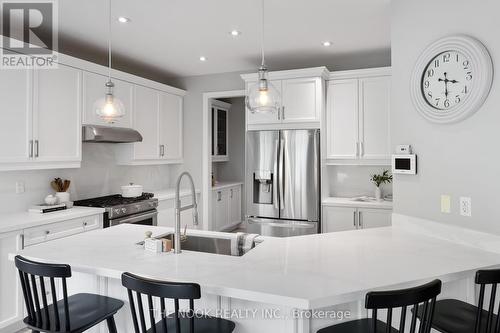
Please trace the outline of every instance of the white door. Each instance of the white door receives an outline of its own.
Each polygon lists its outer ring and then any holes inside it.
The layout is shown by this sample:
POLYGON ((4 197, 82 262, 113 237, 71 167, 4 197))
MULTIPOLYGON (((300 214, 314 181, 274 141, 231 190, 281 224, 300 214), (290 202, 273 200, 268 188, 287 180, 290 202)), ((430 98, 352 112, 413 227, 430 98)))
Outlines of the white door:
POLYGON ((323 233, 351 230, 357 229, 356 224, 356 217, 357 209, 349 207, 343 207, 323 206, 322 225, 322 229, 323 233))
POLYGON ((229 189, 229 201, 230 199, 229 208, 229 212, 230 210, 229 216, 230 220, 228 224, 233 224, 240 223, 242 220, 242 215, 241 206, 242 202, 241 195, 241 186, 239 186, 229 189))
POLYGON ((89 72, 84 72, 83 77, 83 124, 90 124, 123 127, 131 128, 132 118, 132 106, 133 84, 115 79, 112 78, 112 82, 115 84, 114 91, 115 96, 119 98, 123 102, 125 109, 125 116, 122 118, 111 124, 106 122, 97 116, 94 107, 95 102, 101 98, 103 98, 106 91, 105 85, 109 77, 89 72))
POLYGON ((0 163, 5 162, 25 162, 30 159, 31 151, 30 141, 32 138, 32 70, 15 69, 17 70, 3 70, 0 76, 0 101, 2 101, 2 107, 0 113, 0 163))
POLYGON ((13 261, 8 259, 8 255, 16 252, 22 249, 22 244, 21 235, 17 232, 0 234, 0 319, 0 330, 5 327, 23 319, 23 310, 24 304, 20 287, 19 276, 13 261))
POLYGON ((364 158, 369 159, 390 159, 391 152, 390 145, 390 125, 389 121, 390 113, 390 76, 379 77, 360 79, 360 133, 362 133, 360 140, 362 142, 360 155, 364 158))
POLYGON ((213 211, 212 215, 213 217, 212 224, 214 227, 213 231, 218 231, 228 224, 228 190, 219 190, 217 191, 213 191, 212 204, 213 211))
MULTIPOLYGON (((246 109, 246 117, 247 125, 251 125, 274 124, 281 124, 281 121, 278 117, 278 112, 270 113, 253 113, 248 109, 246 109)), ((282 82, 279 80, 271 80, 270 82, 277 90, 281 95, 282 87, 282 82)), ((257 83, 253 82, 249 82, 247 86, 247 91, 249 91, 251 87, 255 86, 257 83)))
POLYGON ((173 160, 182 160, 183 156, 183 98, 180 96, 168 93, 160 93, 160 122, 159 120, 160 128, 160 144, 164 146, 162 149, 164 159, 173 160))
POLYGON ((392 222, 392 210, 380 209, 373 209, 359 208, 359 223, 360 227, 364 229, 369 228, 383 227, 390 226, 392 222))
POLYGON ((134 143, 134 160, 160 159, 159 134, 159 95, 157 91, 152 89, 136 85, 134 89, 134 110, 132 127, 141 133, 143 140, 142 142, 134 143))
POLYGON ((358 79, 349 79, 347 80, 338 80, 330 81, 328 88, 327 115, 327 158, 332 159, 356 159, 358 152, 358 79))
POLYGON ((34 156, 36 161, 81 161, 81 128, 82 72, 75 68, 59 64, 57 69, 45 70, 41 69, 34 72, 33 135, 35 142, 34 156))
POLYGON ((322 86, 320 78, 300 78, 297 79, 282 80, 282 102, 283 106, 282 119, 283 123, 301 123, 320 122, 321 106, 322 86))

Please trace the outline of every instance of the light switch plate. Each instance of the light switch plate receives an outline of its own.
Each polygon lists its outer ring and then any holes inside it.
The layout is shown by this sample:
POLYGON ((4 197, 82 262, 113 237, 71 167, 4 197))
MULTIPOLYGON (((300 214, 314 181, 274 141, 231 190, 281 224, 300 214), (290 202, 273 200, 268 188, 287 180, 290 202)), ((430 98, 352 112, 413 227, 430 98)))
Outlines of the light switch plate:
POLYGON ((460 215, 470 217, 471 215, 471 198, 469 197, 460 197, 460 215))
POLYGON ((451 199, 449 195, 441 195, 441 212, 444 213, 450 213, 451 211, 451 199))
POLYGON ((15 185, 16 186, 15 188, 16 194, 21 194, 25 192, 25 183, 21 181, 17 181, 15 185))

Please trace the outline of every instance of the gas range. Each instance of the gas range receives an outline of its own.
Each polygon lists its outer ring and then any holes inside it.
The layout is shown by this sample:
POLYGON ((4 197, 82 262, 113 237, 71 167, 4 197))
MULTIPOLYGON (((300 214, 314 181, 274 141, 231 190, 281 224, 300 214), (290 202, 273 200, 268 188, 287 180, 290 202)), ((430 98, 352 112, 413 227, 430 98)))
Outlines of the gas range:
POLYGON ((74 206, 99 207, 105 209, 104 220, 104 227, 112 226, 123 223, 130 223, 152 225, 156 225, 156 220, 158 201, 152 193, 143 193, 140 197, 128 198, 123 197, 119 194, 81 200, 75 201, 74 206))

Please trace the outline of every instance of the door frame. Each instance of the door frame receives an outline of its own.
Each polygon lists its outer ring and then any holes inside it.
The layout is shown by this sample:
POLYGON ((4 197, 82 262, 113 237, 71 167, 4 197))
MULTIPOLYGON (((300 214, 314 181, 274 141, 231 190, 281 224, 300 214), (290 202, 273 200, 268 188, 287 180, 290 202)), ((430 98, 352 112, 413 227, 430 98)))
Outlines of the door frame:
MULTIPOLYGON (((211 124, 210 99, 226 98, 245 97, 247 92, 244 90, 231 90, 227 91, 208 92, 203 93, 203 130, 202 153, 202 187, 203 209, 203 230, 209 230, 209 222, 211 219, 212 212, 211 177, 212 170, 211 155, 211 124)), ((246 117, 246 109, 245 112, 245 119, 246 117)))

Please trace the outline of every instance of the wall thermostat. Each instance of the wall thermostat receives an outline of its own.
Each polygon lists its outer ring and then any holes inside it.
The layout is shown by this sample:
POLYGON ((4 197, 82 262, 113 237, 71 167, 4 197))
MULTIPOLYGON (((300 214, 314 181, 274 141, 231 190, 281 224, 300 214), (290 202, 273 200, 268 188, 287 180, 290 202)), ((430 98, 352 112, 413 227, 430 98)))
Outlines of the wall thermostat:
POLYGON ((392 155, 392 174, 404 174, 415 175, 417 172, 417 156, 414 154, 401 154, 397 155, 392 155))
POLYGON ((396 154, 411 154, 412 152, 411 145, 397 145, 396 148, 396 154))

